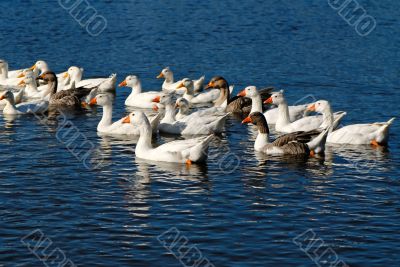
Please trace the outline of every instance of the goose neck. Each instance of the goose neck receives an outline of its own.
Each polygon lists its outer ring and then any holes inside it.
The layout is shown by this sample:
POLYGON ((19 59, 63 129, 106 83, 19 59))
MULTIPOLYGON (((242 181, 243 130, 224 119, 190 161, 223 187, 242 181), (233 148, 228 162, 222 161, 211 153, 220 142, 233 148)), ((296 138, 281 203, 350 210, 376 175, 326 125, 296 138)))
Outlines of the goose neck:
POLYGON ((256 95, 252 97, 251 96, 252 101, 252 105, 251 112, 249 113, 257 112, 261 112, 262 114, 262 100, 260 95, 258 94, 256 95))
POLYGON ((103 113, 101 121, 100 121, 98 126, 99 128, 108 126, 112 124, 112 115, 113 109, 112 104, 107 104, 103 106, 103 113))
POLYGON ((288 105, 286 101, 282 101, 278 106, 278 118, 276 124, 277 125, 284 126, 290 124, 290 120, 289 111, 288 105))

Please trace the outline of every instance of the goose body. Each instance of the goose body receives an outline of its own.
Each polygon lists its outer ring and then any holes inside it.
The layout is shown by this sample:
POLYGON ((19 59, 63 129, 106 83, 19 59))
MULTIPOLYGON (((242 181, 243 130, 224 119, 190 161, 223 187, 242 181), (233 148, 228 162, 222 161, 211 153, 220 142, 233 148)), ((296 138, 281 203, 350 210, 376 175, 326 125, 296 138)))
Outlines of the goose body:
POLYGON ((135 128, 139 129, 140 133, 140 136, 137 144, 135 150, 136 157, 148 160, 155 161, 170 162, 191 164, 193 162, 197 163, 206 161, 207 157, 209 144, 213 136, 212 135, 205 137, 196 138, 192 139, 175 141, 164 144, 157 147, 153 147, 152 143, 150 122, 149 121, 143 112, 138 111, 132 113, 122 121, 125 123, 133 124, 135 128))
POLYGON ((298 132, 282 135, 270 143, 269 140, 269 130, 267 122, 263 114, 259 112, 251 113, 251 114, 242 121, 242 123, 252 123, 258 127, 258 134, 254 146, 254 150, 270 155, 313 155, 317 153, 324 153, 325 145, 328 129, 313 138, 316 134, 316 132, 298 132))
MULTIPOLYGON (((115 135, 139 135, 139 129, 131 124, 124 124, 122 119, 112 123, 112 117, 113 105, 111 97, 107 94, 100 94, 93 98, 90 102, 91 105, 99 105, 103 107, 103 113, 102 118, 97 126, 97 130, 99 133, 115 135)), ((151 124, 154 133, 156 132, 160 119, 160 115, 157 115, 152 119, 151 124)))
MULTIPOLYGON (((174 82, 174 76, 172 70, 168 67, 163 69, 157 77, 158 79, 163 78, 165 79, 162 85, 162 90, 167 92, 168 93, 173 93, 175 92, 179 94, 183 94, 185 92, 182 90, 176 91, 177 87, 181 84, 183 80, 178 81, 174 82)), ((196 80, 193 80, 194 86, 194 92, 198 92, 202 91, 205 78, 205 76, 203 76, 196 80)))
POLYGON ((138 77, 134 75, 130 75, 126 77, 124 81, 119 84, 120 87, 124 86, 128 86, 132 88, 131 94, 128 97, 125 101, 125 105, 133 107, 142 108, 148 109, 153 108, 154 103, 152 102, 155 97, 163 95, 163 93, 155 91, 146 92, 142 92, 142 88, 141 83, 138 77))
MULTIPOLYGON (((372 144, 375 145, 387 145, 389 138, 389 129, 391 125, 395 118, 393 118, 386 122, 379 122, 364 124, 356 124, 344 126, 336 130, 329 133, 327 140, 328 143, 341 144, 366 145, 372 144)), ((333 116, 330 104, 327 100, 320 100, 315 103, 309 106, 309 110, 324 114, 324 116, 330 117, 332 122, 333 119, 332 116, 333 116)))

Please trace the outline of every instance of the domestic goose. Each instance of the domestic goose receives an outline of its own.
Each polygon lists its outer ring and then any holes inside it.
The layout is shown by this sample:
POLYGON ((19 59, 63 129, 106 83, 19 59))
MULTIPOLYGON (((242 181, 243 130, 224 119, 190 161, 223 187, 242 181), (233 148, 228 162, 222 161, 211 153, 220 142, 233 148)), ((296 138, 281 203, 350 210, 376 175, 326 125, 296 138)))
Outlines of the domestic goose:
POLYGON ((301 131, 283 135, 279 137, 270 143, 269 140, 269 130, 267 122, 264 115, 259 112, 252 113, 242 121, 243 124, 247 123, 251 123, 257 126, 258 134, 254 144, 254 150, 271 155, 300 155, 311 156, 322 153, 324 152, 326 140, 329 129, 325 130, 314 138, 312 138, 316 135, 315 131, 309 132, 301 131))
POLYGON ((108 77, 82 79, 84 69, 76 66, 71 66, 67 71, 63 73, 63 78, 65 79, 64 86, 63 90, 71 89, 72 84, 75 83, 76 87, 88 88, 92 88, 97 87, 99 92, 107 92, 115 90, 116 86, 116 74, 112 74, 108 77))
POLYGON ((177 87, 176 89, 179 90, 180 88, 184 88, 185 92, 182 97, 189 101, 189 103, 194 104, 202 104, 211 103, 215 101, 219 96, 220 94, 220 90, 216 89, 210 90, 206 92, 199 93, 195 95, 194 85, 193 81, 187 78, 186 78, 182 80, 182 81, 177 87))
MULTIPOLYGON (((228 89, 230 88, 228 82, 224 78, 220 76, 215 76, 217 77, 212 78, 208 84, 205 89, 215 88, 220 90, 220 94, 218 98, 214 102, 214 107, 221 107, 226 108, 226 112, 249 114, 251 110, 252 106, 252 102, 251 98, 246 97, 242 96, 236 96, 232 98, 230 97, 231 91, 228 89)), ((264 90, 260 90, 261 98, 266 99, 270 97, 272 89, 270 88, 264 90)))
POLYGON ((58 83, 57 78, 55 73, 48 71, 39 76, 38 78, 44 81, 47 85, 47 91, 50 95, 49 102, 50 106, 59 106, 73 108, 77 109, 81 109, 81 103, 80 99, 90 93, 91 89, 83 88, 75 88, 67 90, 64 90, 57 92, 58 83))
MULTIPOLYGON (((251 98, 252 102, 251 109, 250 113, 259 112, 264 112, 263 105, 261 95, 255 86, 249 86, 239 92, 238 96, 242 96, 251 98)), ((308 104, 304 105, 289 106, 289 113, 290 121, 292 122, 301 118, 302 118, 308 106, 308 104)), ((279 114, 277 108, 273 108, 268 110, 263 113, 267 120, 269 124, 275 124, 277 120, 279 114)))
POLYGON ((39 100, 27 102, 24 102, 17 105, 15 104, 14 97, 13 93, 11 91, 7 91, 0 95, 0 100, 4 100, 7 102, 4 108, 3 109, 3 114, 11 115, 32 114, 41 114, 47 111, 48 110, 49 102, 44 100, 39 100))
POLYGON ((129 123, 139 130, 140 136, 137 145, 136 143, 135 153, 136 157, 152 161, 174 162, 179 163, 185 163, 189 165, 193 163, 200 163, 206 161, 208 152, 209 143, 212 141, 213 135, 208 135, 210 136, 184 140, 179 140, 163 144, 157 147, 153 147, 152 142, 152 132, 149 120, 144 113, 140 111, 136 111, 123 119, 123 123, 127 124, 129 123))
POLYGON ((179 109, 175 116, 176 120, 179 121, 187 122, 192 121, 216 121, 223 117, 227 117, 227 113, 223 112, 217 112, 219 111, 212 112, 210 111, 214 108, 208 109, 198 110, 191 113, 190 112, 190 103, 185 98, 181 97, 176 100, 175 104, 175 108, 179 109))
POLYGON ((8 62, 4 60, 0 59, 0 85, 7 86, 17 87, 21 79, 20 78, 10 77, 9 78, 8 67, 8 62))
POLYGON ((160 92, 153 91, 147 92, 142 92, 142 87, 141 82, 137 76, 135 75, 129 75, 119 85, 119 87, 122 87, 127 86, 132 88, 132 90, 130 94, 126 100, 125 101, 125 105, 133 107, 142 108, 152 108, 154 104, 152 101, 156 96, 159 96, 164 95, 160 92))
POLYGON ((207 135, 213 133, 221 133, 223 130, 226 115, 218 117, 216 120, 215 117, 208 118, 196 119, 185 121, 177 121, 175 117, 175 108, 172 99, 170 95, 164 95, 160 97, 156 97, 153 101, 157 103, 158 102, 165 106, 165 114, 159 125, 159 131, 165 133, 171 134, 192 135, 207 135))
MULTIPOLYGON (((279 92, 273 93, 271 97, 263 102, 266 103, 278 105, 278 110, 279 114, 275 126, 275 130, 279 132, 288 133, 299 131, 309 131, 314 130, 319 128, 324 129, 329 126, 329 118, 326 116, 317 115, 315 116, 307 116, 295 121, 291 122, 290 119, 289 111, 287 102, 284 96, 284 91, 282 90, 279 92)), ((339 112, 334 115, 334 119, 339 117, 343 117, 344 112, 339 112)))
MULTIPOLYGON (((122 124, 123 118, 115 122, 112 122, 113 104, 113 100, 110 94, 99 94, 90 101, 90 105, 99 105, 103 107, 103 113, 102 118, 97 126, 97 130, 99 133, 115 135, 139 135, 139 129, 131 124, 122 124)), ((151 120, 151 124, 152 132, 155 133, 157 132, 157 128, 160 121, 160 115, 158 114, 151 120)))
MULTIPOLYGON (((373 144, 371 145, 377 146, 381 145, 384 146, 388 144, 389 136, 389 129, 391 125, 395 118, 391 118, 388 122, 379 122, 364 124, 359 124, 347 125, 340 128, 329 133, 327 140, 328 143, 343 144, 366 145, 373 144)), ((333 115, 331 107, 329 102, 325 100, 319 100, 313 104, 308 107, 309 110, 318 112, 329 118, 329 122, 333 122, 333 115)))
MULTIPOLYGON (((176 87, 181 84, 182 81, 178 81, 174 82, 174 75, 172 71, 169 67, 165 67, 160 73, 157 77, 157 79, 165 78, 163 79, 165 79, 162 86, 162 90, 163 90, 169 93, 173 93, 176 92, 176 87)), ((202 91, 205 78, 205 76, 203 76, 196 80, 193 80, 194 86, 194 92, 198 92, 202 91)))

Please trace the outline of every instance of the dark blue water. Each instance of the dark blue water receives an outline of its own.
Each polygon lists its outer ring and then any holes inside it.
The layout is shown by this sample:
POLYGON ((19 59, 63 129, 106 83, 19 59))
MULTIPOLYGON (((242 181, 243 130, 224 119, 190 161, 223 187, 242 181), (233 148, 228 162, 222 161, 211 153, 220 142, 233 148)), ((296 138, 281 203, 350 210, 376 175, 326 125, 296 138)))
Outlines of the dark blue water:
MULTIPOLYGON (((101 116, 101 109, 69 118, 79 131, 94 144, 102 163, 100 169, 88 170, 57 137, 56 123, 45 123, 34 117, 0 118, 0 266, 39 266, 43 264, 20 239, 36 230, 53 242, 48 252, 58 247, 71 262, 79 266, 183 266, 156 238, 173 226, 215 266, 317 266, 292 240, 308 229, 324 242, 316 257, 328 247, 335 251, 339 259, 351 266, 397 266, 400 260, 399 138, 399 121, 395 121, 391 130, 389 150, 383 150, 366 147, 329 147, 324 160, 273 159, 253 154, 253 128, 243 126, 233 118, 228 119, 226 133, 212 143, 210 158, 206 166, 193 166, 189 169, 181 165, 144 162, 134 158, 135 140, 101 137, 96 134, 96 126, 101 116), (236 154, 240 160, 240 166, 231 174, 229 162, 236 154)), ((265 86, 270 85, 285 89, 289 101, 293 103, 307 96, 304 102, 320 99, 329 99, 335 110, 349 111, 344 123, 384 121, 399 114, 399 57, 399 1, 358 1, 377 20, 376 29, 366 37, 361 37, 324 1, 251 0, 243 1, 98 1, 88 0, 107 21, 107 28, 98 37, 92 37, 55 1, 4 1, 0 3, 1 24, 1 57, 9 61, 11 69, 30 67, 37 59, 44 59, 54 71, 61 72, 71 65, 83 66, 87 76, 118 74, 119 82, 129 73, 141 76, 144 89, 159 89, 161 82, 154 78, 164 66, 170 66, 178 77, 207 75, 208 80, 215 75, 222 75, 239 89, 249 85, 265 86)), ((118 88, 114 114, 117 119, 129 113, 122 103, 130 91, 118 88)), ((155 142, 160 143, 174 139, 170 137, 157 137, 155 142)))

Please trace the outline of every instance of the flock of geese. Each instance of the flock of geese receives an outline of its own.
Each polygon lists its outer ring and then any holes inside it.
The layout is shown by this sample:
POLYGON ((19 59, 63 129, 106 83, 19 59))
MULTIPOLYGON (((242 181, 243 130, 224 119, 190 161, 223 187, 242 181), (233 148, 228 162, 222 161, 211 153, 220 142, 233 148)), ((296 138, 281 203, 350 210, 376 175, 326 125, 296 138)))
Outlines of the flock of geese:
POLYGON ((10 71, 6 60, 0 60, 0 84, 5 90, 0 93, 0 107, 3 111, 3 115, 44 114, 55 109, 70 109, 78 111, 91 108, 95 104, 103 107, 103 114, 97 128, 98 133, 114 135, 139 135, 135 151, 137 157, 153 161, 175 162, 188 164, 204 162, 207 158, 209 144, 215 134, 224 132, 226 117, 232 114, 239 115, 243 124, 254 124, 258 132, 254 145, 254 150, 271 155, 294 155, 311 156, 324 153, 326 143, 382 146, 388 145, 390 126, 394 118, 386 122, 340 126, 340 122, 347 112, 333 112, 330 103, 324 99, 304 105, 290 106, 286 100, 284 91, 276 91, 272 88, 258 89, 254 86, 248 86, 235 96, 231 97, 233 89, 222 76, 213 77, 204 87, 205 76, 195 80, 186 78, 175 82, 171 68, 164 68, 156 78, 164 79, 161 91, 153 91, 143 92, 141 82, 137 76, 131 74, 119 83, 119 87, 130 87, 132 91, 125 101, 125 105, 138 109, 120 120, 113 121, 113 107, 117 78, 115 73, 108 77, 83 79, 83 68, 72 66, 65 72, 57 74, 51 71, 45 61, 37 61, 31 68, 10 71), (196 135, 197 137, 184 140, 178 140, 153 147, 152 137, 159 132, 177 135, 196 135), (274 140, 270 140, 270 125, 281 135, 274 140), (143 109, 153 109, 158 114, 148 118, 143 109))

